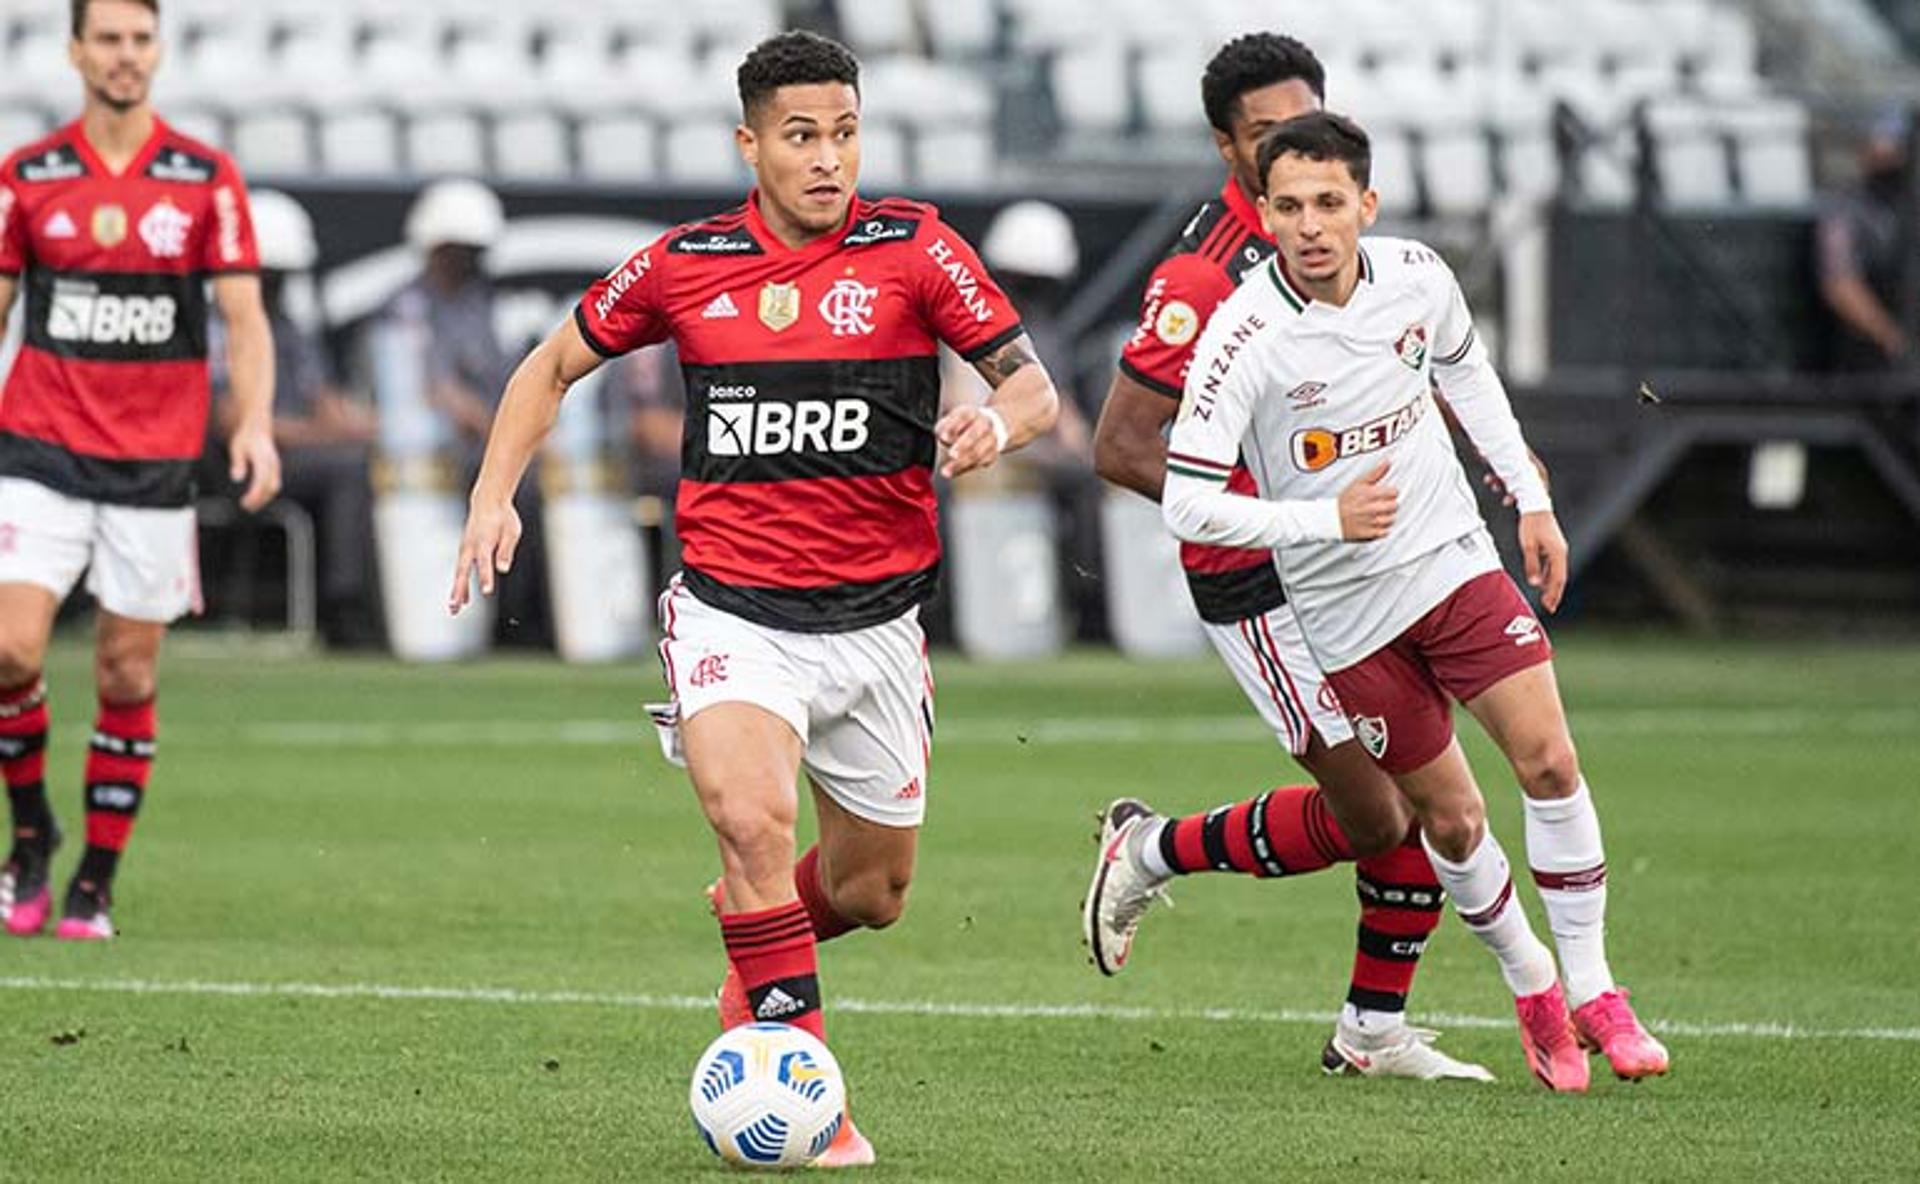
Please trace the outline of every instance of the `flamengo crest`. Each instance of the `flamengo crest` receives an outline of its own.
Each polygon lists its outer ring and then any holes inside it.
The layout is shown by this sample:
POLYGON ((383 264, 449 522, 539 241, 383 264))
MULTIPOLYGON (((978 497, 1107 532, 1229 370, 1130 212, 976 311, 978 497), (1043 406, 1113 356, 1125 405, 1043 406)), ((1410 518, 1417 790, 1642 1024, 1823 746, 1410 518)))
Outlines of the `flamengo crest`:
POLYGON ((879 292, 877 287, 867 286, 853 279, 841 279, 836 282, 819 303, 819 312, 832 328, 834 336, 840 337, 871 334, 874 330, 873 318, 873 303, 879 292))

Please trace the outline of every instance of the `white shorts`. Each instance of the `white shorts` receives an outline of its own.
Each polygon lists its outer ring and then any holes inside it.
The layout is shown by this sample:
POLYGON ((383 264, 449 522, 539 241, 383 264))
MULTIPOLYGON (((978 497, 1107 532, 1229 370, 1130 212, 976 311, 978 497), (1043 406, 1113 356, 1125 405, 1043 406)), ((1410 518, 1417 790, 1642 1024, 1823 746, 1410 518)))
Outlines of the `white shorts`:
POLYGON ((839 633, 798 633, 762 626, 699 601, 675 576, 660 599, 661 659, 673 702, 651 711, 669 759, 680 760, 678 723, 719 702, 749 702, 779 716, 791 726, 804 745, 803 765, 812 780, 841 806, 861 818, 886 826, 908 828, 922 824, 933 726, 933 684, 917 610, 876 626, 839 633))
POLYGON ((46 588, 63 601, 85 571, 87 589, 105 610, 130 619, 167 623, 201 607, 195 517, 191 507, 165 508, 129 507, 74 498, 28 480, 0 476, 0 583, 30 583, 46 588))
POLYGON ((1203 623, 1207 636, 1265 723, 1294 756, 1306 753, 1313 731, 1330 747, 1352 739, 1354 734, 1337 697, 1309 650, 1290 603, 1232 624, 1203 623))

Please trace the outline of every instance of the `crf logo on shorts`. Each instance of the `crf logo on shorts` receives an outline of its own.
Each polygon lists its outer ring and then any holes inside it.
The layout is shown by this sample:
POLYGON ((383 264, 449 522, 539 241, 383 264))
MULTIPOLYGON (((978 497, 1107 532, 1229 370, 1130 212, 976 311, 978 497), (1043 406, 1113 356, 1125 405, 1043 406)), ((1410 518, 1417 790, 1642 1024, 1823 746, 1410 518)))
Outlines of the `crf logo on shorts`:
POLYGON ((1523 614, 1515 617, 1504 629, 1505 634, 1513 638, 1516 648, 1538 643, 1542 636, 1540 623, 1533 616, 1523 614))
POLYGON ((802 452, 825 453, 857 453, 868 444, 871 406, 863 399, 835 399, 714 404, 709 409, 707 450, 714 456, 763 456, 802 452))
POLYGON ((694 666, 688 677, 689 685, 696 688, 704 688, 727 680, 729 676, 727 668, 729 655, 708 655, 701 658, 694 666))

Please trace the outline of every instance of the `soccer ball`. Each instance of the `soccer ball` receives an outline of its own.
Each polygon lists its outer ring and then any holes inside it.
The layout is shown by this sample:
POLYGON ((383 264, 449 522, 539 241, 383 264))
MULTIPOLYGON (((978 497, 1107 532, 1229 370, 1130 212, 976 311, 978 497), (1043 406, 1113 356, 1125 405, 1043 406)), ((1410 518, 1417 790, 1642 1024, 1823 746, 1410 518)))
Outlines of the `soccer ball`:
POLYGON ((690 1087, 690 1105, 695 1125, 710 1148, 723 1159, 743 1166, 769 1168, 802 1166, 820 1157, 839 1130, 845 1107, 844 1083, 836 1061, 824 1044, 802 1029, 781 1023, 754 1023, 730 1029, 711 1043, 696 1063, 690 1087))

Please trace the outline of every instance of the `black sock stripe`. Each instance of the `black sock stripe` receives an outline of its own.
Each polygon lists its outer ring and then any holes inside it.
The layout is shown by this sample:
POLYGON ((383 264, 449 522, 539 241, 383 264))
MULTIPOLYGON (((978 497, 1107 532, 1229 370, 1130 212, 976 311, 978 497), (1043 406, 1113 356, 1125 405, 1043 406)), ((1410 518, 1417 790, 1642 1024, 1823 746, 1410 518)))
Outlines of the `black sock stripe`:
POLYGON ((1439 912, 1444 908, 1446 897, 1443 889, 1437 884, 1426 885, 1395 883, 1376 879, 1359 871, 1356 875, 1356 892, 1363 906, 1381 907, 1426 912, 1439 912))
POLYGON ((1176 837, 1177 827, 1175 821, 1167 821, 1160 826, 1159 841, 1161 857, 1166 866, 1181 874, 1194 870, 1183 866, 1178 856, 1176 837))
POLYGON ((47 734, 44 730, 24 735, 0 736, 0 761, 14 761, 44 750, 47 744, 47 734))
POLYGON ((1231 867, 1225 838, 1226 822, 1230 808, 1222 807, 1211 812, 1203 819, 1202 832, 1203 851, 1211 867, 1218 869, 1227 869, 1231 867))
POLYGON ((1407 995, 1402 993, 1384 992, 1351 985, 1346 1002, 1357 1008, 1365 1010, 1388 1012, 1405 1012, 1407 1004, 1407 995))
POLYGON ((1287 875, 1287 869, 1274 852, 1267 823, 1267 809, 1271 796, 1271 792, 1262 794, 1254 800, 1248 819, 1248 836, 1250 846, 1263 873, 1271 878, 1287 875))
POLYGON ((1405 963, 1418 962, 1425 949, 1428 937, 1390 934, 1363 925, 1358 927, 1358 950, 1367 956, 1382 961, 1405 963))
POLYGON ((821 1008, 821 997, 817 976, 810 974, 773 980, 748 989, 747 993, 750 1006, 755 1019, 774 1022, 790 1022, 799 1017, 821 1008))
POLYGON ((111 755, 151 760, 155 754, 157 746, 153 738, 124 737, 96 730, 90 741, 90 748, 95 751, 111 755))

